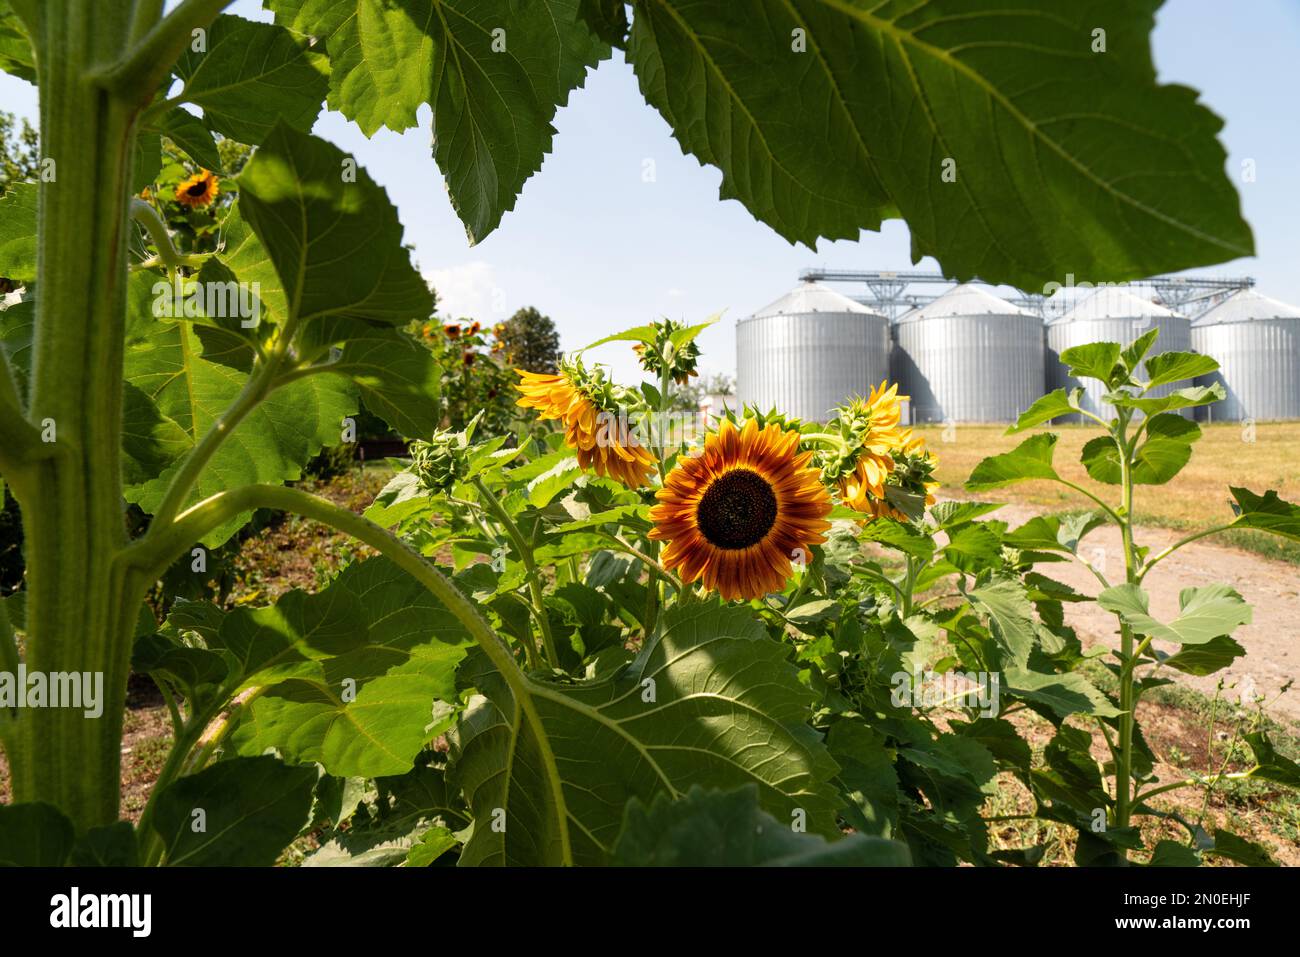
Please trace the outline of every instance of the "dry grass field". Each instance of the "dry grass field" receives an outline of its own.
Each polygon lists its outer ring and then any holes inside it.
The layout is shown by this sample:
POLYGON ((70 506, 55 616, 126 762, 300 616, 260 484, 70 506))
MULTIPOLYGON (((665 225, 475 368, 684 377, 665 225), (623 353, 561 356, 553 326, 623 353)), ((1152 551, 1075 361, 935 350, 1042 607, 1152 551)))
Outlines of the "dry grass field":
MULTIPOLYGON (((1300 501, 1300 422, 1256 423, 1251 431, 1238 423, 1202 425, 1203 433, 1186 468, 1167 485, 1139 487, 1134 507, 1139 522, 1194 532, 1231 519, 1229 485, 1243 486, 1257 492, 1275 488, 1284 500, 1300 501)), ((1012 449, 1032 432, 1008 436, 1004 425, 966 425, 917 427, 939 459, 938 477, 942 484, 941 496, 1024 504, 1052 511, 1083 509, 1092 505, 1085 497, 1056 483, 1037 480, 979 494, 966 492, 961 484, 982 458, 1012 449)), ((1083 426, 1057 426, 1050 429, 1060 435, 1055 458, 1056 469, 1064 478, 1083 486, 1108 501, 1114 501, 1116 488, 1091 481, 1078 459, 1083 444, 1098 434, 1100 429, 1083 426)), ((1300 563, 1300 545, 1269 536, 1234 531, 1216 540, 1276 558, 1300 563)))

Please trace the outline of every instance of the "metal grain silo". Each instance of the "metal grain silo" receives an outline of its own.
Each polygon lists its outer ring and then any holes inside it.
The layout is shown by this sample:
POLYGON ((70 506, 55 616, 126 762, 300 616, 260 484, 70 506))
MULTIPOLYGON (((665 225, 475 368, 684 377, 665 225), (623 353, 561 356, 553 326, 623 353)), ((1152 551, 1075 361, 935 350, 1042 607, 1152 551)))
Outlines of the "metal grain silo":
POLYGON ((1228 395, 1224 401, 1197 410, 1201 418, 1210 421, 1300 419, 1300 310, 1246 288, 1236 293, 1192 323, 1191 337, 1194 350, 1220 362, 1219 372, 1197 380, 1197 384, 1206 385, 1219 380, 1228 395))
POLYGON ((903 315, 894 326, 895 344, 891 358, 892 378, 900 382, 900 392, 911 396, 911 421, 1011 422, 1044 391, 1044 366, 1041 318, 1005 301, 977 286, 964 283, 928 304, 903 315))
MULTIPOLYGON (((1126 347, 1153 327, 1159 327, 1160 332, 1149 354, 1153 355, 1168 351, 1189 351, 1191 347, 1191 325, 1189 320, 1164 307, 1135 295, 1122 287, 1105 287, 1097 290, 1060 318, 1046 326, 1048 380, 1054 388, 1084 386, 1083 408, 1108 420, 1115 415, 1114 408, 1100 398, 1108 390, 1097 380, 1077 380, 1069 376, 1059 357, 1067 348, 1098 342, 1115 342, 1126 347)), ((1190 383, 1182 383, 1156 387, 1150 395, 1160 396, 1190 383)), ((1063 421, 1080 421, 1082 416, 1070 416, 1063 421)), ((1192 410, 1182 410, 1180 414, 1190 418, 1192 410)), ((1144 368, 1139 368, 1138 376, 1144 375, 1144 368)))
POLYGON ((888 376, 889 332, 887 317, 819 283, 806 280, 786 295, 736 325, 738 401, 766 410, 772 408, 801 419, 824 421, 831 409, 854 395, 864 394, 888 376))

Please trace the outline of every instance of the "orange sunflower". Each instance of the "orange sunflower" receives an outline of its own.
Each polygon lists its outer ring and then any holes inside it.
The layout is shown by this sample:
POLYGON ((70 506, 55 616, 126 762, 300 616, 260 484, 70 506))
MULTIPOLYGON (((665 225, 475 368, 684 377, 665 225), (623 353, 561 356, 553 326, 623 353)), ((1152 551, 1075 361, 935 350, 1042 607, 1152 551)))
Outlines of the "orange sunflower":
POLYGON ((584 469, 593 469, 598 475, 611 477, 633 489, 644 486, 657 461, 631 432, 625 419, 601 410, 564 374, 543 374, 515 369, 521 380, 515 387, 523 394, 516 405, 537 410, 541 419, 562 420, 566 427, 565 444, 577 450, 579 464, 584 469))
POLYGON ((865 398, 855 398, 841 416, 849 422, 858 456, 855 464, 838 479, 838 489, 841 499, 846 506, 860 512, 874 512, 872 499, 884 499, 884 486, 895 465, 893 453, 900 448, 902 434, 899 430, 902 397, 897 394, 897 383, 886 388, 884 381, 865 398))
POLYGON ((760 429, 756 420, 749 419, 741 430, 724 418, 717 432, 708 436, 702 453, 680 459, 656 495, 660 503, 651 508, 651 539, 670 542, 660 558, 666 567, 677 570, 685 584, 702 580, 705 589, 718 591, 725 600, 758 598, 783 588, 791 574, 791 558, 807 554, 812 545, 823 543, 832 503, 817 470, 808 466, 812 452, 799 453, 799 433, 771 423, 760 429))
POLYGON ((176 188, 175 197, 178 202, 193 209, 200 208, 210 205, 219 195, 218 176, 205 169, 180 183, 176 188))

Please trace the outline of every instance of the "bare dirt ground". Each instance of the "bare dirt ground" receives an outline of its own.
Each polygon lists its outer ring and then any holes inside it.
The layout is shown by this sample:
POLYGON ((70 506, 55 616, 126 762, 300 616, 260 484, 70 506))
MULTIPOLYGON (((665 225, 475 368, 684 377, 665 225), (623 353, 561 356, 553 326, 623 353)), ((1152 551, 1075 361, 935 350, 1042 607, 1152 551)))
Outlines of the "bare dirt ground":
MULTIPOLYGON (((1300 723, 1300 686, 1280 695, 1282 685, 1300 676, 1300 568, 1236 548, 1213 544, 1208 538, 1185 546, 1158 564, 1143 583, 1152 600, 1151 612, 1156 618, 1168 621, 1178 614, 1178 597, 1181 589, 1223 582, 1236 589, 1253 608, 1253 622, 1238 629, 1233 636, 1248 652, 1222 673, 1233 690, 1224 692, 1235 702, 1251 685, 1270 702, 1267 710, 1277 718, 1300 723)), ((1066 622, 1075 628, 1085 646, 1100 642, 1114 648, 1118 641, 1114 616, 1090 602, 1066 604, 1066 622)), ((1082 543, 1079 552, 1112 582, 1123 581, 1122 551, 1118 529, 1107 527, 1092 532, 1082 543)), ((1093 596, 1101 587, 1089 571, 1076 561, 1039 564, 1037 571, 1093 596)), ((1159 551, 1186 535, 1156 527, 1140 527, 1136 533, 1137 543, 1159 551)), ((1007 505, 988 517, 1006 521, 1014 528, 1045 510, 1022 505, 1007 505)), ((1212 697, 1220 676, 1194 677, 1171 671, 1167 675, 1212 697)), ((1177 647, 1157 642, 1157 648, 1172 653, 1177 647)))

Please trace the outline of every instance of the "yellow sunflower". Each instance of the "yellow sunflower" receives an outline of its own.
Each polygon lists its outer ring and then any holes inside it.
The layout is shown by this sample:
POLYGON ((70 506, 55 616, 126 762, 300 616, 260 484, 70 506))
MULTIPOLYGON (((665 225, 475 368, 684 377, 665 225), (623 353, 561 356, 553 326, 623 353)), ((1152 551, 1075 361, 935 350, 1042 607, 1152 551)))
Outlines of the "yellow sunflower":
POLYGON ((902 435, 899 430, 902 397, 897 394, 897 383, 886 388, 886 382, 881 382, 866 399, 856 398, 845 411, 845 417, 855 424, 854 437, 858 453, 857 463, 838 479, 839 496, 846 506, 861 512, 872 512, 872 498, 883 499, 885 483, 894 468, 894 452, 899 449, 902 435))
POLYGON ((579 465, 585 469, 593 469, 598 475, 611 477, 631 488, 645 486, 657 460, 639 443, 629 428, 626 419, 602 411, 563 374, 542 374, 515 369, 522 381, 514 387, 523 394, 516 405, 537 410, 542 419, 562 420, 566 428, 565 442, 568 446, 577 450, 579 465))
POLYGON ((202 170, 178 185, 175 192, 175 197, 178 202, 191 208, 200 208, 211 204, 219 195, 218 177, 214 174, 207 170, 202 170))
POLYGON ((792 558, 809 556, 810 547, 823 542, 832 503, 816 469, 809 467, 812 452, 799 453, 799 434, 771 423, 761 429, 753 418, 740 429, 724 418, 717 432, 706 437, 703 452, 680 459, 656 495, 660 503, 651 508, 651 539, 670 542, 660 558, 666 567, 677 570, 685 584, 701 580, 706 589, 718 591, 725 600, 758 598, 783 588, 791 573, 792 558))
MULTIPOLYGON (((896 470, 891 479, 891 484, 896 484, 918 495, 924 494, 924 506, 928 508, 937 502, 934 493, 940 486, 939 482, 928 480, 938 462, 937 458, 926 449, 924 438, 915 436, 910 428, 900 432, 898 447, 894 454, 906 474, 896 470)), ((874 518, 891 518, 904 522, 910 521, 908 516, 889 502, 883 492, 879 498, 872 497, 866 500, 866 507, 857 510, 870 513, 874 518)))

